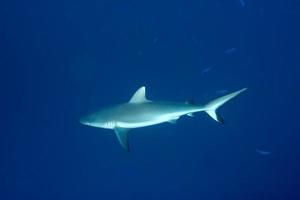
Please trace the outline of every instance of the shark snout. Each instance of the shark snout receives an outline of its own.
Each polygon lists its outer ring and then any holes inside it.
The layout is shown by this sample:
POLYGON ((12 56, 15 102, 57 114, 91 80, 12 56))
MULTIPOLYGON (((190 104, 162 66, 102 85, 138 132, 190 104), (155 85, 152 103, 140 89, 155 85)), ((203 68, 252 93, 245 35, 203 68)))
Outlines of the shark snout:
POLYGON ((79 122, 84 125, 90 125, 90 121, 85 117, 84 117, 80 119, 79 122))

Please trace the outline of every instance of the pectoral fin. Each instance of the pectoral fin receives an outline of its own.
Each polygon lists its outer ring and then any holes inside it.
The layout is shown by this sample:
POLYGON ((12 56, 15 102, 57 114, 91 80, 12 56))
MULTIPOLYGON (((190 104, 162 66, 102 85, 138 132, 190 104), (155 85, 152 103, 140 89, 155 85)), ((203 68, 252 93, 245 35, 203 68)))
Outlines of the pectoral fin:
POLYGON ((129 129, 121 128, 116 127, 114 130, 118 139, 118 140, 123 148, 127 151, 129 152, 130 151, 129 146, 128 137, 128 133, 129 129))

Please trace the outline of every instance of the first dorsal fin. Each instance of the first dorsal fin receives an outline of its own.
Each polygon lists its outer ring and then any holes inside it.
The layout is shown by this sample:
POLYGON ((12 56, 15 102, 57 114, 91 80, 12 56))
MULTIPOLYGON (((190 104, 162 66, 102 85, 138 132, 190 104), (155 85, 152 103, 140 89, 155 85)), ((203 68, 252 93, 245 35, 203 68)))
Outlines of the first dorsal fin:
POLYGON ((145 86, 143 86, 139 88, 134 94, 131 98, 129 102, 130 103, 141 103, 150 101, 148 99, 147 101, 146 95, 145 86))

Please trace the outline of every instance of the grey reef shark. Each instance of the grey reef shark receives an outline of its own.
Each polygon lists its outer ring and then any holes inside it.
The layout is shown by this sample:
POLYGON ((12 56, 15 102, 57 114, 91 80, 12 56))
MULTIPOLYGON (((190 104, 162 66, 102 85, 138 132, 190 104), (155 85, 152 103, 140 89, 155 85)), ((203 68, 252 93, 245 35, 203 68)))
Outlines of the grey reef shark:
POLYGON ((224 123, 223 118, 215 111, 225 103, 246 90, 247 88, 242 89, 220 97, 213 100, 204 105, 200 105, 190 102, 153 101, 146 99, 146 90, 144 86, 137 90, 128 102, 103 109, 80 119, 80 123, 90 126, 107 129, 113 129, 121 145, 126 151, 130 150, 129 146, 128 135, 129 130, 136 128, 144 127, 158 124, 166 122, 175 123, 180 117, 185 115, 189 116, 193 116, 193 113, 200 112, 205 112, 217 122, 224 123))

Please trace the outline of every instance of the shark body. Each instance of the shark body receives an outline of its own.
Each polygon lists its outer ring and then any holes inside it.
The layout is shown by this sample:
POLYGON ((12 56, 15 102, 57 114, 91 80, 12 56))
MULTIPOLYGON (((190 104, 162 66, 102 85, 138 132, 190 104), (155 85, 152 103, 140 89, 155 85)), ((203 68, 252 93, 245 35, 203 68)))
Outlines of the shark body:
POLYGON ((193 113, 204 111, 215 120, 222 123, 225 121, 217 114, 216 110, 225 103, 242 92, 246 90, 246 88, 240 90, 215 99, 204 105, 197 105, 187 102, 183 103, 158 101, 151 101, 146 98, 146 91, 145 87, 141 87, 134 93, 129 102, 104 109, 82 118, 80 122, 85 125, 101 128, 110 129, 114 130, 121 145, 125 150, 129 151, 128 132, 131 129, 149 126, 166 122, 175 123, 177 119, 184 115, 193 116, 193 113))

